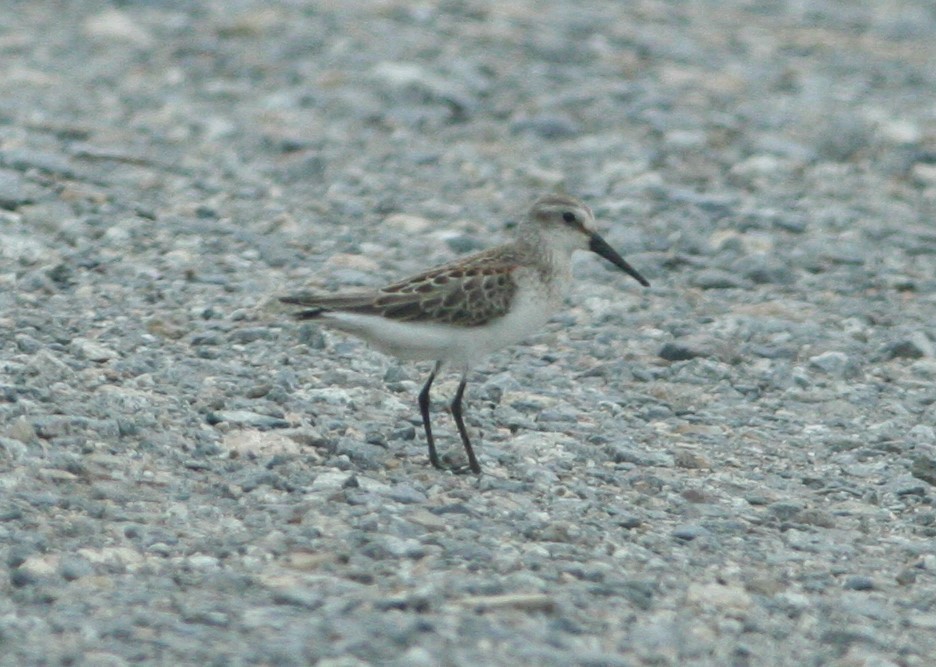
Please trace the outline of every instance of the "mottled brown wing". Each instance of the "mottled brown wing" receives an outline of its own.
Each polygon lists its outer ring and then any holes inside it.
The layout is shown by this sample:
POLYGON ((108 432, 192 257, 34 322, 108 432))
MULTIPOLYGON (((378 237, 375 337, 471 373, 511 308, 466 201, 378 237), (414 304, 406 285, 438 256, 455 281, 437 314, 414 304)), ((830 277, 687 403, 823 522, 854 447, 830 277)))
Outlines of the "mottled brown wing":
POLYGON ((327 311, 338 311, 377 315, 404 322, 433 322, 455 324, 462 326, 479 326, 504 315, 509 309, 516 290, 513 273, 517 266, 517 259, 512 251, 503 246, 482 252, 404 279, 376 291, 352 293, 327 294, 305 293, 283 297, 281 301, 310 308, 295 315, 301 319, 312 319, 327 311))
POLYGON ((481 326, 506 314, 516 293, 516 285, 513 274, 517 266, 515 257, 503 248, 496 248, 428 271, 397 282, 380 290, 373 304, 383 316, 400 321, 448 323, 463 326, 481 326))

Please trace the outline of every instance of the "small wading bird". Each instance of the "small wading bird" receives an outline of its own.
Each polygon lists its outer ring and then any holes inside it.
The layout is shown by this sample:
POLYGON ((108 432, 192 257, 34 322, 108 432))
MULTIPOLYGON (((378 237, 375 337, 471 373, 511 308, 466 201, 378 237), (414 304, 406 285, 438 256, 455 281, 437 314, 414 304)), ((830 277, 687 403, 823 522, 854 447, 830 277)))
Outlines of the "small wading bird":
POLYGON ((481 470, 468 436, 462 416, 462 402, 468 370, 490 352, 519 341, 541 327, 561 306, 571 281, 571 257, 574 250, 591 250, 648 287, 649 283, 594 231, 594 217, 590 208, 575 198, 551 193, 536 200, 518 226, 513 241, 428 270, 379 289, 328 294, 306 292, 282 297, 281 301, 305 308, 293 315, 300 320, 316 320, 328 326, 361 338, 380 350, 403 359, 436 361, 418 397, 431 465, 441 468, 430 424, 430 387, 443 365, 451 365, 461 371, 461 379, 450 408, 467 455, 469 467, 477 475, 481 470))

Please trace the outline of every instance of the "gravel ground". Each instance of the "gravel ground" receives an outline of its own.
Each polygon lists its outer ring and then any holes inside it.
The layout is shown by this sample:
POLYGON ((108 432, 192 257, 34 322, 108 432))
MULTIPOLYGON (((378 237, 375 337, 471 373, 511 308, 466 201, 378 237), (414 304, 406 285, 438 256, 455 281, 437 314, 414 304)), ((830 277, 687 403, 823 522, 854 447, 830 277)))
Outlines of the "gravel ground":
MULTIPOLYGON (((0 19, 0 577, 0 664, 5 665, 766 665, 931 666, 936 644, 936 15, 931 0, 834 2, 473 0, 300 2, 132 0, 117 3, 8 1, 0 19), (485 471, 480 478, 430 468, 414 398, 430 367, 396 362, 350 338, 291 322, 272 297, 296 288, 371 285, 494 243, 536 195, 558 189, 580 196, 594 207, 603 235, 654 283, 648 291, 593 256, 578 259, 570 307, 525 345, 502 351, 478 367, 468 388, 466 413, 485 471)), ((464 455, 444 405, 457 380, 447 375, 435 390, 438 444, 456 464, 464 455)))

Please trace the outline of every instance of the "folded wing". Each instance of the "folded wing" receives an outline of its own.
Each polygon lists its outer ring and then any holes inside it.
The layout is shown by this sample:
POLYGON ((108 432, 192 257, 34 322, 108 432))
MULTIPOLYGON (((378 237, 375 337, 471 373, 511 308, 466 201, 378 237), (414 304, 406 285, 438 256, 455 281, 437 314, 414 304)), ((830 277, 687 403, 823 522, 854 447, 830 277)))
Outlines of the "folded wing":
POLYGON ((307 307, 294 315, 300 319, 312 319, 330 311, 336 311, 379 316, 398 321, 449 324, 472 327, 483 325, 506 314, 516 293, 514 274, 517 264, 512 256, 486 251, 476 255, 436 268, 389 285, 379 290, 333 294, 301 293, 280 298, 282 302, 307 307))

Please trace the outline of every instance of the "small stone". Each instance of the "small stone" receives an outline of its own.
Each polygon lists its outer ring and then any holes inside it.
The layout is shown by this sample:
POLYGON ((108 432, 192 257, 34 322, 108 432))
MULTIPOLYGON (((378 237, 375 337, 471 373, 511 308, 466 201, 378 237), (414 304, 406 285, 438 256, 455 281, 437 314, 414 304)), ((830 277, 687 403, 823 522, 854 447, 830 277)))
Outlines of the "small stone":
POLYGON ((218 569, 220 561, 217 557, 205 554, 195 554, 185 558, 185 563, 194 570, 209 570, 218 569))
POLYGON ((936 428, 927 424, 915 424, 907 433, 907 441, 931 446, 936 445, 936 428))
POLYGON ((686 361, 703 355, 699 350, 691 348, 683 343, 673 342, 671 341, 664 344, 658 353, 658 356, 668 361, 686 361))
POLYGON ((672 536, 678 539, 686 541, 691 541, 709 534, 708 530, 702 526, 693 524, 688 524, 686 525, 679 526, 672 531, 672 536))
POLYGON ((641 409, 638 413, 638 416, 645 421, 658 421, 667 419, 673 416, 673 412, 670 407, 662 404, 650 404, 641 409))
POLYGON ((933 164, 918 162, 911 169, 911 174, 914 180, 920 185, 929 186, 936 185, 936 164, 933 164))
POLYGON ((280 170, 284 177, 285 181, 290 183, 301 182, 309 183, 321 181, 327 170, 326 160, 318 152, 310 150, 304 150, 288 156, 280 170))
MULTIPOLYGON (((421 63, 409 62, 394 62, 384 61, 376 65, 370 75, 384 90, 404 99, 441 104, 448 108, 452 118, 459 119, 470 113, 477 105, 476 96, 471 87, 457 77, 442 75, 432 71, 421 63)), ((409 103, 401 111, 408 111, 409 103)))
POLYGON ((391 535, 380 535, 373 541, 363 547, 361 553, 375 560, 381 560, 389 558, 404 558, 419 559, 425 556, 425 549, 421 543, 414 538, 402 538, 391 535))
POLYGON ((242 427, 246 426, 264 430, 275 428, 287 428, 290 424, 284 419, 261 414, 245 410, 222 410, 209 413, 207 419, 209 424, 216 425, 223 422, 242 427))
POLYGON ((773 256, 765 253, 760 254, 748 255, 740 258, 731 265, 732 272, 742 276, 756 284, 770 284, 789 285, 796 281, 790 268, 773 258, 773 256))
POLYGON ((907 617, 907 622, 910 626, 920 628, 929 631, 936 631, 936 613, 927 613, 916 613, 912 614, 907 617))
POLYGON ((849 365, 849 358, 847 354, 839 351, 829 351, 809 358, 809 362, 810 366, 815 369, 834 377, 843 377, 849 365))
POLYGON ((854 244, 845 243, 828 247, 823 247, 820 254, 823 259, 833 264, 849 266, 863 266, 867 260, 867 258, 861 246, 854 244))
POLYGON ((672 467, 673 463, 672 457, 665 452, 651 451, 644 450, 621 443, 613 442, 605 445, 604 450, 607 456, 615 463, 628 463, 646 467, 656 466, 665 467, 672 467))
POLYGON ((781 501, 770 504, 767 508, 770 514, 782 521, 789 521, 802 511, 802 506, 794 502, 781 501))
POLYGON ((113 350, 94 341, 82 338, 77 338, 72 341, 71 346, 74 353, 81 358, 98 363, 106 362, 118 357, 118 353, 113 350))
POLYGON ((730 170, 730 175, 749 180, 759 177, 772 176, 783 169, 785 165, 785 161, 777 156, 766 154, 761 154, 757 155, 753 155, 734 165, 730 170))
POLYGON ((14 210, 30 202, 29 198, 24 194, 25 190, 25 182, 22 176, 18 172, 5 169, 0 169, 0 208, 10 210, 14 210))
POLYGON ((917 580, 917 574, 912 568, 905 568, 896 574, 895 581, 902 586, 906 586, 914 584, 917 580))
POLYGON ((581 129, 577 123, 567 118, 551 115, 539 115, 519 120, 512 124, 511 129, 514 133, 531 133, 543 139, 559 139, 573 137, 580 133, 581 129))
POLYGON ((816 526, 824 528, 833 528, 837 525, 833 514, 820 509, 810 508, 801 511, 795 515, 795 520, 799 523, 816 526))
POLYGON ((691 584, 686 592, 687 601, 699 605, 712 606, 717 608, 735 610, 744 610, 749 608, 752 603, 751 595, 740 585, 726 585, 713 583, 711 584, 691 584))
POLYGON ((17 568, 11 571, 9 577, 10 584, 15 588, 21 588, 33 585, 39 583, 40 578, 28 570, 17 568))
POLYGON ((481 612, 508 609, 516 609, 522 611, 550 613, 556 609, 556 603, 554 597, 548 594, 505 594, 503 595, 477 596, 461 599, 461 604, 473 608, 476 612, 481 612))
POLYGON ((59 564, 59 572, 64 579, 68 581, 72 581, 95 574, 94 569, 89 561, 83 557, 71 555, 64 555, 59 564))
POLYGON ((705 456, 698 452, 689 449, 681 448, 676 450, 674 457, 674 462, 677 467, 688 469, 709 469, 713 466, 705 456))
POLYGON ((872 578, 866 576, 854 575, 846 578, 843 586, 846 590, 867 591, 875 589, 875 584, 872 578))
POLYGON ((834 114, 826 117, 828 121, 818 126, 819 134, 817 144, 817 148, 820 158, 835 162, 846 162, 870 143, 872 130, 869 123, 861 116, 857 114, 834 114))
POLYGON ((17 569, 21 572, 27 572, 37 579, 50 577, 56 574, 60 559, 57 554, 33 554, 26 559, 17 569))
POLYGON ((277 604, 291 605, 310 610, 318 609, 325 601, 324 595, 320 591, 303 588, 292 587, 273 590, 272 599, 277 604))
POLYGON ((255 429, 245 428, 225 433, 220 446, 231 452, 243 456, 253 455, 260 456, 266 456, 283 455, 287 456, 298 455, 301 451, 301 447, 295 440, 279 433, 255 429))
POLYGON ((397 662, 402 665, 406 665, 410 667, 434 667, 438 662, 435 655, 425 648, 420 646, 413 646, 406 650, 400 657, 397 662))
POLYGON ((387 454, 386 447, 362 441, 349 437, 343 437, 338 442, 334 453, 339 456, 345 456, 353 462, 358 467, 369 469, 378 469, 382 466, 387 454))
POLYGON ((936 354, 933 343, 924 332, 919 331, 906 338, 896 340, 891 342, 884 346, 883 351, 885 358, 890 359, 900 358, 909 359, 919 359, 925 357, 933 358, 936 354))
POLYGON ((38 436, 33 424, 29 422, 25 416, 21 415, 14 421, 9 430, 9 436, 18 441, 23 443, 27 443, 35 442, 38 436))
POLYGON ((69 164, 68 159, 57 153, 37 151, 26 148, 8 150, 0 152, 0 165, 20 171, 26 171, 30 169, 36 169, 42 172, 59 175, 68 178, 72 178, 76 175, 69 164))
POLYGON ((252 399, 257 399, 267 395, 271 392, 272 386, 267 383, 259 383, 247 388, 244 393, 245 397, 252 399))
POLYGON ((321 328, 313 324, 307 323, 300 326, 298 331, 297 340, 311 349, 316 350, 322 350, 326 348, 327 344, 326 338, 321 328))
POLYGON ((446 239, 446 243, 452 251, 460 255, 475 252, 486 247, 486 243, 477 237, 461 234, 446 239))
POLYGON ((228 335, 229 341, 237 343, 248 343, 259 340, 268 340, 274 338, 273 330, 266 327, 245 327, 233 331, 228 335))
POLYGON ((383 224, 389 227, 411 234, 416 234, 425 231, 434 227, 434 223, 430 220, 420 216, 397 213, 389 215, 384 221, 383 224))
POLYGON ((140 47, 147 47, 152 44, 153 38, 140 22, 136 21, 131 14, 115 9, 107 9, 86 19, 84 23, 84 32, 89 36, 94 38, 126 41, 140 47))
POLYGON ((565 181, 565 175, 562 171, 545 169, 532 165, 527 165, 523 171, 523 175, 532 186, 545 189, 556 189, 565 181))
POLYGON ((398 364, 389 366, 384 374, 383 381, 388 384, 403 382, 411 379, 406 368, 401 365, 398 364))
POLYGON ((740 278, 736 275, 728 272, 716 269, 704 269, 692 276, 689 281, 691 285, 703 289, 730 289, 741 288, 745 286, 745 281, 740 278))
POLYGON ((181 338, 189 332, 189 329, 184 325, 178 322, 156 317, 146 321, 146 329, 152 335, 172 340, 176 340, 181 338))
POLYGON ((398 484, 386 490, 382 495, 392 500, 406 504, 419 504, 427 502, 428 498, 425 494, 406 484, 398 484))
POLYGON ((42 345, 38 340, 27 334, 17 334, 15 337, 16 346, 19 351, 25 354, 33 354, 37 352, 41 349, 42 345))
POLYGON ((355 479, 351 473, 343 471, 327 471, 316 476, 311 485, 310 491, 319 492, 332 492, 346 487, 351 479, 355 479))
POLYGON ((913 458, 911 466, 911 474, 916 478, 936 487, 936 459, 923 456, 918 456, 913 458))
POLYGON ((661 358, 670 361, 684 361, 696 358, 713 358, 728 363, 736 362, 738 357, 736 348, 726 341, 703 334, 694 334, 665 343, 658 353, 661 358))

